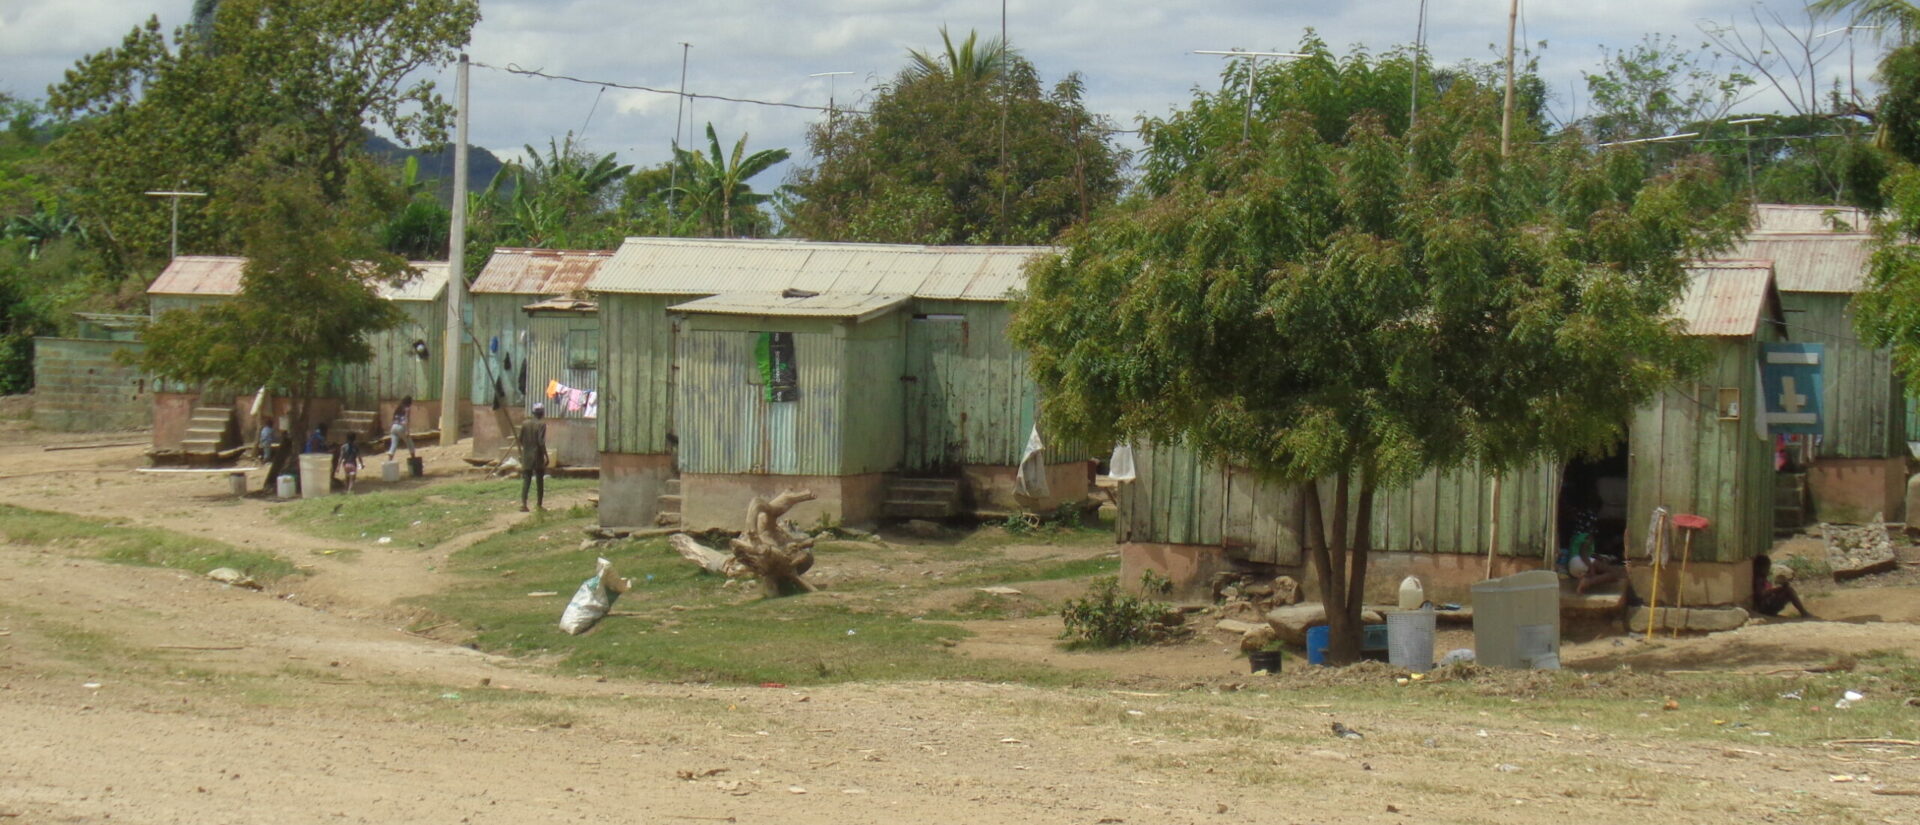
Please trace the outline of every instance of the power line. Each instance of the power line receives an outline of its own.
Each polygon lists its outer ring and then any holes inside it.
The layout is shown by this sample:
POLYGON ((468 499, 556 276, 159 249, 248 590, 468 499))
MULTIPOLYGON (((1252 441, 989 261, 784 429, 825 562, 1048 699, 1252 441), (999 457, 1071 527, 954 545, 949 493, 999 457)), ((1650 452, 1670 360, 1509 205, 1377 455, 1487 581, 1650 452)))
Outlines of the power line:
MULTIPOLYGON (((537 69, 526 69, 510 63, 503 67, 473 61, 472 66, 524 76, 563 81, 609 88, 679 96, 689 99, 702 99, 814 111, 828 112, 830 107, 690 92, 683 93, 672 89, 663 89, 639 85, 582 78, 566 75, 548 73, 537 69)), ((870 112, 853 109, 843 109, 839 111, 870 115, 870 112)))

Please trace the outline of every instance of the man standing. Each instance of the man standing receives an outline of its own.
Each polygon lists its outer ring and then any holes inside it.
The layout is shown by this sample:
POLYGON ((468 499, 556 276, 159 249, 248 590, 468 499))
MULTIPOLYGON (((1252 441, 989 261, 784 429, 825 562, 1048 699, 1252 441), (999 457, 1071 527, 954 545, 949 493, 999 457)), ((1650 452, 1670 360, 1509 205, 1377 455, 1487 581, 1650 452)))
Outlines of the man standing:
POLYGON ((536 505, 544 511, 544 480, 547 464, 543 405, 535 404, 531 411, 532 417, 523 422, 519 429, 517 438, 520 454, 522 482, 522 497, 521 512, 528 512, 527 500, 530 486, 536 491, 536 505))

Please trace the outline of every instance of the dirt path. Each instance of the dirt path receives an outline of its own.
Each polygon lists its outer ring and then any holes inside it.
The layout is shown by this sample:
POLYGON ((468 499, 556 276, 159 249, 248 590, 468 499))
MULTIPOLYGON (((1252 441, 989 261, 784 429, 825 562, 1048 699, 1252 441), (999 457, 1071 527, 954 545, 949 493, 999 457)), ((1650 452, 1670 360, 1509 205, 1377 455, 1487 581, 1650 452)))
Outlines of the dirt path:
MULTIPOLYGON (((138 450, 39 453, 34 444, 0 449, 0 467, 60 471, 0 481, 0 501, 133 521, 280 551, 315 569, 283 593, 240 591, 177 571, 119 566, 15 546, 0 546, 0 822, 285 823, 770 822, 825 823, 1217 823, 1237 821, 1529 823, 1633 818, 1666 823, 1774 822, 1911 823, 1915 799, 1873 794, 1873 788, 1920 788, 1920 754, 1911 749, 1845 750, 1669 735, 1679 716, 1637 730, 1599 732, 1579 713, 1494 700, 1460 707, 1298 698, 1251 681, 1240 691, 1203 678, 1233 664, 1225 638, 1205 638, 1181 649, 1056 659, 1061 666, 1167 668, 1202 682, 1198 688, 1065 690, 975 683, 855 684, 805 690, 625 682, 575 678, 401 632, 391 602, 440 585, 439 560, 479 531, 427 550, 364 548, 354 561, 311 554, 334 545, 280 529, 261 507, 220 498, 222 480, 136 477, 126 471, 138 450), (1333 720, 1366 732, 1362 741, 1331 736, 1333 720)), ((977 624, 976 656, 1050 649, 1051 618, 977 624)), ((1758 635, 1809 632, 1790 622, 1758 635)))

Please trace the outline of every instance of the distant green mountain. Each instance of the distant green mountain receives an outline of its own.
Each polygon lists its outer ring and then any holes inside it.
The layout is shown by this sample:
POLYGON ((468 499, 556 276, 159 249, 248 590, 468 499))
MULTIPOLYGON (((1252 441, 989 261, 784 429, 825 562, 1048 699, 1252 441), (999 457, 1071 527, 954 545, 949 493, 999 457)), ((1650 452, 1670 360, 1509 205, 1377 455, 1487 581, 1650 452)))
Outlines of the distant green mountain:
MULTIPOLYGON (((398 167, 409 156, 418 158, 420 179, 435 181, 438 195, 443 204, 451 204, 452 197, 454 152, 450 144, 443 148, 431 151, 408 149, 377 135, 370 135, 366 144, 367 152, 398 167)), ((468 191, 480 191, 488 185, 504 166, 504 162, 484 147, 470 145, 468 163, 468 191)))

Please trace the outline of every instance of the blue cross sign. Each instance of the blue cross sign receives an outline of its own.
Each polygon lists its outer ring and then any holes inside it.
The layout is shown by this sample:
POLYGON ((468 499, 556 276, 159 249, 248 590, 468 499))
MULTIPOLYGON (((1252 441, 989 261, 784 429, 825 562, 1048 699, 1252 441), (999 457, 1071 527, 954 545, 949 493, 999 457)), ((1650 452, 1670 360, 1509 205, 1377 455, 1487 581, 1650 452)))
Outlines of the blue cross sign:
POLYGON ((1762 361, 1762 389, 1766 424, 1770 433, 1817 434, 1821 432, 1822 365, 1824 360, 1823 343, 1764 343, 1762 361))

